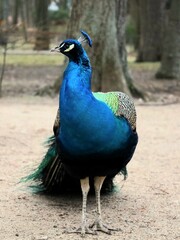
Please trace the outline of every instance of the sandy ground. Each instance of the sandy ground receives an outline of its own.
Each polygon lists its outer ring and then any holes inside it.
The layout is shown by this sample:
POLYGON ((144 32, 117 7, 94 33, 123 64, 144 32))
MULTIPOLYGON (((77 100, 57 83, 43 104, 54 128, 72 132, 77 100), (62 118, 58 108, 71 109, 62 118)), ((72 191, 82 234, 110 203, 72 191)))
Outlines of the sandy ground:
MULTIPOLYGON (((129 164, 129 178, 124 184, 118 175, 116 181, 119 186, 119 191, 111 195, 106 195, 102 196, 102 206, 103 216, 109 224, 115 227, 120 227, 122 231, 114 233, 110 236, 99 232, 98 236, 87 235, 85 239, 116 240, 116 239, 127 240, 162 240, 167 239, 169 240, 180 239, 180 222, 179 218, 180 212, 180 175, 179 167, 180 153, 179 149, 180 145, 180 104, 174 104, 163 106, 137 106, 139 142, 136 152, 133 159, 129 164)), ((27 174, 33 166, 39 163, 45 150, 42 143, 52 132, 52 126, 56 112, 58 100, 48 98, 30 97, 18 98, 8 97, 0 100, 0 215, 0 239, 7 240, 32 240, 81 239, 80 235, 76 234, 64 234, 63 231, 68 227, 78 226, 81 216, 81 196, 69 196, 49 197, 34 195, 29 192, 20 184, 18 184, 19 179, 27 174)), ((89 222, 93 222, 95 215, 95 200, 93 195, 88 198, 88 216, 89 222)))
MULTIPOLYGON (((82 238, 76 234, 67 235, 62 232, 68 227, 72 228, 79 225, 81 217, 81 196, 38 196, 28 192, 26 187, 18 183, 21 177, 26 176, 41 160, 46 150, 42 144, 47 137, 52 134, 52 127, 58 104, 58 98, 41 97, 34 96, 39 88, 52 84, 54 80, 59 74, 59 67, 45 67, 35 66, 31 67, 7 66, 3 83, 3 97, 0 101, 0 240, 45 240, 70 239, 77 240, 82 238)), ((128 166, 129 176, 126 182, 122 182, 119 176, 115 179, 120 190, 112 195, 102 195, 102 212, 106 222, 115 227, 121 228, 121 232, 114 232, 111 236, 101 233, 97 236, 86 235, 86 240, 110 240, 173 240, 180 239, 180 173, 179 169, 180 151, 180 81, 154 80, 154 71, 150 70, 143 71, 138 69, 133 72, 135 82, 141 89, 147 93, 151 100, 148 104, 140 105, 141 101, 137 101, 139 143, 133 159, 128 166)), ((88 217, 90 224, 95 219, 95 196, 88 196, 88 217)))

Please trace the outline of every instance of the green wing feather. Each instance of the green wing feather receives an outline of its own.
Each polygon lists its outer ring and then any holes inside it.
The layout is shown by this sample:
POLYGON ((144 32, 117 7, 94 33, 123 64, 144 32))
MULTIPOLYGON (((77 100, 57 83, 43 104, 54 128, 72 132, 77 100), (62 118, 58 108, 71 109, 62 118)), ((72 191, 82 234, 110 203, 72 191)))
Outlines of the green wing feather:
POLYGON ((118 97, 118 95, 114 92, 103 93, 101 92, 97 92, 93 93, 94 97, 99 100, 107 104, 111 109, 115 115, 117 115, 119 106, 118 97))
POLYGON ((109 93, 95 92, 97 93, 93 93, 94 97, 99 100, 107 104, 107 105, 113 112, 117 117, 124 116, 129 122, 133 130, 136 130, 136 112, 133 100, 127 95, 125 93, 119 92, 107 92, 109 93))

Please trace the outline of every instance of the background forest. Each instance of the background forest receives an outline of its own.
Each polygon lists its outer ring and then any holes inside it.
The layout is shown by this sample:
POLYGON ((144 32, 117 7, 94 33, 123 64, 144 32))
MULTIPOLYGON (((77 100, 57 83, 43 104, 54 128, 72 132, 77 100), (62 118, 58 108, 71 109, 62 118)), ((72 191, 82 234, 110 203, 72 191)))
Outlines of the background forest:
MULTIPOLYGON (((119 0, 113 1, 103 0, 98 2, 85 0, 81 1, 61 0, 57 1, 43 0, 0 0, 0 45, 1 51, 0 92, 2 96, 2 84, 4 76, 4 96, 8 87, 6 80, 7 75, 10 74, 9 67, 22 67, 25 72, 28 67, 35 65, 44 66, 53 66, 62 65, 64 61, 63 56, 51 55, 47 51, 67 37, 79 37, 79 30, 83 29, 89 33, 93 40, 93 48, 87 50, 91 60, 93 68, 93 90, 98 91, 120 90, 139 98, 146 100, 151 99, 151 90, 157 92, 159 87, 160 88, 171 92, 174 85, 176 90, 180 77, 180 31, 180 2, 177 0, 134 0, 130 1, 124 0, 119 0), (154 80, 150 82, 153 87, 149 86, 148 77, 154 80), (169 81, 163 81, 155 79, 168 79, 169 81)), ((61 82, 61 70, 58 74, 51 75, 51 82, 46 82, 46 86, 39 86, 36 93, 39 94, 58 92, 59 86, 61 82)), ((40 75, 35 78, 41 78, 40 75)), ((11 74, 8 78, 12 78, 11 74)))

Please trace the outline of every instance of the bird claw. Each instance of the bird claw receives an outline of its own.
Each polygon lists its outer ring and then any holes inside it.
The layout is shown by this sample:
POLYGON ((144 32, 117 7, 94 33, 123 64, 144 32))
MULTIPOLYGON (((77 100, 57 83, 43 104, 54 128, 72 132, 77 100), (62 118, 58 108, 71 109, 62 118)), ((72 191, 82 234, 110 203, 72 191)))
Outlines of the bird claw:
POLYGON ((82 237, 85 237, 86 234, 97 235, 97 231, 100 231, 107 234, 111 235, 112 233, 112 231, 121 231, 121 229, 119 228, 115 228, 109 227, 102 222, 103 221, 97 220, 93 223, 93 224, 88 227, 88 226, 81 225, 81 226, 75 229, 67 230, 64 231, 64 233, 69 233, 67 234, 76 233, 80 233, 82 237))
POLYGON ((107 234, 111 235, 112 233, 112 231, 121 231, 121 229, 117 228, 115 228, 109 227, 102 222, 102 220, 97 220, 89 227, 95 231, 100 231, 107 234))
POLYGON ((78 228, 69 230, 65 230, 64 233, 70 233, 68 234, 75 233, 80 233, 82 237, 85 237, 86 234, 90 234, 95 235, 97 234, 96 231, 95 231, 91 229, 87 226, 83 226, 83 225, 79 227, 78 228))

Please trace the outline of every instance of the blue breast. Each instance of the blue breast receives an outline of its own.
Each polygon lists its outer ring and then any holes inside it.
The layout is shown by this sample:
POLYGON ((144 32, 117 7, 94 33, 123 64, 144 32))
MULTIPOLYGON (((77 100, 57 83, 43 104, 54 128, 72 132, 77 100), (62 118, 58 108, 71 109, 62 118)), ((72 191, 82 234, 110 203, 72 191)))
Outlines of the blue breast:
POLYGON ((72 62, 71 67, 71 71, 66 71, 64 76, 64 80, 63 84, 61 88, 60 97, 60 112, 61 126, 59 138, 65 149, 71 154, 79 155, 87 154, 91 154, 96 152, 100 153, 111 152, 118 149, 122 146, 124 147, 127 143, 130 136, 132 130, 125 118, 116 118, 113 113, 106 104, 94 98, 90 89, 90 83, 91 73, 89 69, 85 70, 79 67, 77 68, 72 62))

